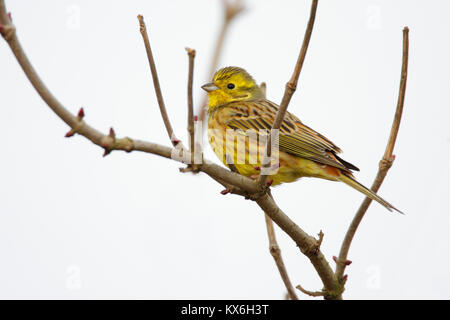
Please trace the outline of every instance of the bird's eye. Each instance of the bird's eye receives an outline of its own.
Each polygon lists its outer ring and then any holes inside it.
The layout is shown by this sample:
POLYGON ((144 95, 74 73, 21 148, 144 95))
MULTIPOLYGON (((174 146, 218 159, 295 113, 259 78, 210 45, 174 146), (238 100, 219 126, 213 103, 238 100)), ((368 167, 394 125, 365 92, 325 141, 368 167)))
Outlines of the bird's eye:
POLYGON ((229 83, 227 86, 228 89, 234 89, 235 87, 236 86, 232 83, 229 83))

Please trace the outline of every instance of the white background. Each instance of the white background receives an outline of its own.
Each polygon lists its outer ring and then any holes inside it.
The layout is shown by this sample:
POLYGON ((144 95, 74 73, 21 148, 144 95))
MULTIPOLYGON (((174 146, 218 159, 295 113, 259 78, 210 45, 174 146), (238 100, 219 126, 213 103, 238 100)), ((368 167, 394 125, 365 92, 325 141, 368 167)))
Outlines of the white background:
MULTIPOLYGON (((205 175, 180 174, 178 163, 147 154, 115 152, 102 159, 103 150, 81 137, 63 138, 69 128, 53 114, 31 87, 3 39, 0 44, 0 135, 2 139, 0 165, 0 298, 128 298, 171 299, 188 298, 283 299, 285 290, 268 248, 264 217, 255 204, 232 195, 220 196, 221 186, 205 175)), ((401 63, 402 27, 410 27, 410 63, 404 115, 395 150, 396 160, 379 193, 407 215, 392 214, 376 203, 371 206, 358 231, 349 254, 348 280, 345 298, 363 299, 430 298, 450 298, 449 232, 450 150, 450 92, 449 88, 450 26, 448 1, 320 1, 311 42, 297 90, 288 109, 344 149, 343 158, 359 166, 358 180, 370 187, 385 147, 396 105, 401 63)), ((168 144, 153 89, 149 68, 136 17, 141 12, 145 17, 167 107, 177 135, 186 140, 186 116, 187 46, 197 49, 194 84, 196 105, 204 95, 199 87, 205 82, 214 43, 221 21, 221 1, 38 1, 6 1, 26 53, 52 92, 72 113, 84 106, 88 123, 105 132, 113 125, 117 134, 168 144)), ((258 80, 268 83, 268 99, 279 102, 296 60, 309 14, 310 1, 244 1, 248 10, 233 22, 219 66, 234 65, 244 67, 258 80)), ((337 255, 346 230, 363 196, 345 185, 316 179, 305 179, 273 190, 280 207, 309 234, 325 233, 322 249, 334 269, 333 255, 337 255)), ((291 280, 310 290, 321 290, 321 282, 310 263, 287 236, 277 233, 291 280)), ((207 157, 217 162, 208 146, 207 157)))

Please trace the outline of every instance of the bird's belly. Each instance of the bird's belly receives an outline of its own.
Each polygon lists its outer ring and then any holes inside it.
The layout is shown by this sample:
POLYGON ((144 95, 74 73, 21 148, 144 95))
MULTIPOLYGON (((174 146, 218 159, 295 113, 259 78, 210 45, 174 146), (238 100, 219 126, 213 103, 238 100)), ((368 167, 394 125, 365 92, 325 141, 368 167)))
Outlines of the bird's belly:
MULTIPOLYGON (((256 178, 260 173, 261 164, 263 156, 263 151, 261 146, 254 144, 245 137, 239 144, 239 138, 227 136, 225 130, 216 129, 217 131, 209 131, 209 142, 213 150, 221 161, 228 167, 227 160, 227 155, 231 158, 239 173, 247 177, 256 178)), ((269 175, 269 179, 273 180, 272 185, 276 185, 295 181, 302 177, 316 177, 331 180, 336 180, 336 177, 332 171, 338 169, 284 152, 280 151, 278 161, 272 158, 272 172, 274 173, 269 175)))
MULTIPOLYGON (((272 166, 273 174, 269 174, 269 179, 273 180, 272 185, 278 185, 282 183, 286 183, 293 182, 302 177, 318 177, 333 180, 335 180, 324 173, 324 166, 313 161, 288 154, 289 153, 279 152, 279 166, 274 160, 272 166)), ((210 137, 209 140, 211 147, 221 161, 228 167, 226 155, 229 154, 235 166, 241 175, 249 177, 256 178, 260 173, 262 156, 251 154, 248 151, 248 145, 244 152, 238 152, 237 148, 231 144, 218 143, 214 137, 210 137)))
POLYGON ((322 178, 329 179, 324 172, 324 166, 321 165, 313 161, 295 156, 284 152, 280 152, 279 156, 280 162, 280 166, 275 174, 270 177, 274 181, 273 183, 274 185, 296 181, 300 178, 305 177, 317 177, 322 178))

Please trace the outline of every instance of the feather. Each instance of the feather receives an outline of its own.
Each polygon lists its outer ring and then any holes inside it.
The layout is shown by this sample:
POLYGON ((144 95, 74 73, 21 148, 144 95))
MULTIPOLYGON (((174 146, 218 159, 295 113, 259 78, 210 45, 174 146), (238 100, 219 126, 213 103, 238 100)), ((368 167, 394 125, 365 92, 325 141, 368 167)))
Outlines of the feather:
MULTIPOLYGON (((305 125, 295 116, 287 112, 279 133, 279 150, 303 158, 344 170, 345 171, 360 170, 355 166, 335 155, 342 151, 332 142, 319 133, 305 125)), ((240 129, 244 131, 253 129, 258 132, 262 129, 268 131, 271 129, 274 120, 274 116, 278 110, 278 106, 274 103, 267 100, 252 100, 246 101, 231 102, 223 105, 218 108, 217 112, 221 112, 221 115, 226 117, 224 120, 227 127, 235 130, 240 129), (244 114, 241 109, 248 106, 253 112, 244 114), (266 115, 274 115, 271 117, 266 115)))

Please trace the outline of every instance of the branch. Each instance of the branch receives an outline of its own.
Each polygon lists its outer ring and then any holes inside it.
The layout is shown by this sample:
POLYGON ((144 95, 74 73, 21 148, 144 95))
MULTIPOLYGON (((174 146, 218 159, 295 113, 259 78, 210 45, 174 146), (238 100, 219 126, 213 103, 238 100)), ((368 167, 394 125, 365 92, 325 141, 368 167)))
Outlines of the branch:
POLYGON ((272 198, 266 193, 259 197, 256 201, 260 208, 285 232, 292 238, 300 249, 303 254, 308 257, 316 270, 324 285, 325 297, 328 299, 335 299, 339 297, 343 289, 341 285, 338 282, 336 277, 329 264, 320 250, 321 235, 318 240, 309 235, 296 224, 280 209, 272 198))
POLYGON ((141 15, 136 16, 139 20, 140 30, 145 46, 148 58, 152 76, 155 91, 157 98, 158 104, 160 108, 161 115, 169 137, 173 145, 175 146, 178 144, 179 140, 175 137, 174 132, 169 119, 165 106, 161 90, 157 72, 156 67, 152 53, 144 19, 145 18, 141 15))
MULTIPOLYGON (((314 24, 318 1, 319 0, 313 0, 311 6, 310 15, 302 45, 295 68, 290 80, 287 82, 284 94, 278 111, 272 126, 272 130, 279 130, 283 120, 293 93, 295 92, 300 74, 306 54, 310 40, 314 24)), ((269 133, 262 163, 262 166, 268 167, 270 163, 271 151, 271 133, 269 133)), ((261 173, 258 179, 258 185, 263 189, 267 184, 267 180, 268 176, 261 173)))
POLYGON ((322 291, 311 291, 304 289, 301 285, 297 285, 296 288, 305 294, 314 297, 325 296, 325 293, 322 291))
MULTIPOLYGON (((210 80, 214 74, 217 68, 224 41, 229 28, 230 24, 238 14, 244 11, 244 7, 242 4, 242 0, 233 0, 232 2, 229 0, 222 0, 224 11, 222 26, 221 26, 219 34, 217 38, 214 51, 213 56, 211 60, 209 71, 207 79, 210 80)), ((205 95, 198 107, 197 113, 199 116, 199 121, 203 121, 205 117, 206 112, 205 107, 207 104, 207 95, 205 95)))
POLYGON ((196 51, 187 47, 186 49, 189 59, 188 83, 188 89, 187 87, 188 95, 188 133, 190 141, 189 142, 189 149, 191 153, 191 160, 190 164, 193 165, 194 163, 194 147, 195 143, 194 126, 193 103, 193 76, 194 62, 196 51))
MULTIPOLYGON (((406 89, 407 75, 408 68, 409 30, 407 26, 403 30, 403 40, 401 77, 397 105, 395 115, 392 126, 389 139, 382 159, 379 164, 379 169, 376 177, 372 185, 371 190, 376 193, 379 189, 386 176, 388 171, 392 165, 395 158, 393 151, 398 133, 402 115, 406 89)), ((345 280, 343 275, 347 264, 346 262, 351 243, 358 227, 372 201, 371 199, 366 197, 359 208, 349 227, 342 244, 338 258, 336 262, 336 270, 335 274, 341 283, 345 280)))
POLYGON ((298 298, 293 287, 289 277, 283 260, 281 254, 281 250, 277 242, 274 227, 273 222, 269 216, 265 213, 265 218, 267 230, 269 241, 269 249, 271 254, 274 259, 279 272, 287 290, 289 296, 291 300, 298 300, 298 298))

